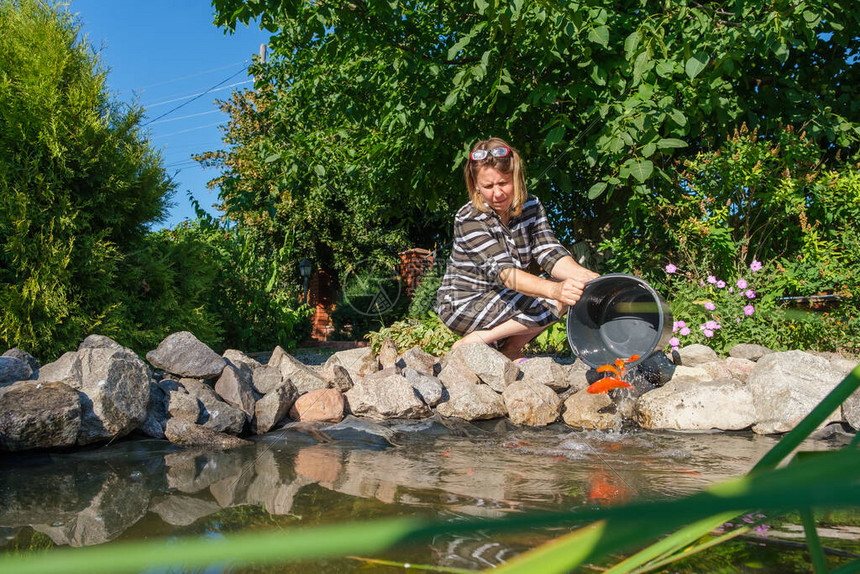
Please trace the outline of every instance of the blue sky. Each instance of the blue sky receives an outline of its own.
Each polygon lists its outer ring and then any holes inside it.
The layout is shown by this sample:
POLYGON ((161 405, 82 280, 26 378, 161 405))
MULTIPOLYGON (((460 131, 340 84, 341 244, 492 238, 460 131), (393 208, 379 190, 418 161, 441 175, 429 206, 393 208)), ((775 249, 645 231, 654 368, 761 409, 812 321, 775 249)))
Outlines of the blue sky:
POLYGON ((252 83, 245 70, 262 43, 268 42, 269 34, 254 26, 247 28, 240 25, 234 34, 227 35, 213 24, 212 8, 209 0, 71 0, 67 10, 78 15, 84 33, 99 52, 99 59, 103 67, 109 68, 108 85, 115 100, 126 102, 139 101, 148 112, 144 121, 154 148, 161 150, 167 170, 177 184, 174 204, 163 227, 172 227, 183 220, 195 216, 187 195, 189 191, 209 213, 218 213, 211 207, 217 200, 217 193, 206 189, 206 182, 218 175, 216 170, 205 170, 190 159, 191 154, 223 148, 219 126, 226 123, 227 116, 219 111, 214 99, 227 99, 232 91, 251 87, 252 83))

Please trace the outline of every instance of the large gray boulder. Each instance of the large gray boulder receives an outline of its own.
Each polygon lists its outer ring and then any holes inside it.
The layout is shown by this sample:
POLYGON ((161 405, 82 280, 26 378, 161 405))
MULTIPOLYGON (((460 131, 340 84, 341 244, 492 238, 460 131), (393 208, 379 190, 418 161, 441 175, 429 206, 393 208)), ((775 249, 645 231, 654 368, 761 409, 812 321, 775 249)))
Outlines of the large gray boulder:
POLYGON ((286 417, 299 395, 295 388, 291 383, 287 383, 276 388, 264 396, 256 402, 255 407, 254 418, 252 422, 252 430, 257 434, 262 434, 272 429, 286 417))
POLYGON ((336 364, 342 366, 349 372, 350 376, 353 381, 366 376, 379 370, 379 363, 377 358, 370 347, 360 347, 336 352, 325 362, 322 368, 323 374, 330 367, 336 364))
POLYGON ((459 357, 463 362, 481 381, 489 386, 498 393, 502 393, 508 385, 512 384, 520 375, 520 369, 504 355, 495 349, 483 343, 476 343, 457 347, 449 353, 449 357, 459 357))
POLYGON ((750 391, 744 383, 736 379, 727 378, 708 381, 698 381, 683 377, 674 379, 663 386, 642 395, 636 403, 635 414, 636 422, 643 428, 654 430, 740 430, 748 428, 756 422, 756 412, 750 391))
POLYGON ((522 372, 522 381, 529 384, 544 385, 557 392, 563 391, 570 387, 571 382, 568 378, 568 373, 564 366, 555 361, 552 357, 534 357, 522 362, 517 365, 522 372))
POLYGON ((200 341, 191 332, 183 331, 168 335, 159 345, 156 349, 147 353, 146 358, 154 367, 182 377, 205 379, 214 379, 220 376, 226 364, 225 360, 206 345, 200 341))
POLYGON ((436 409, 439 414, 446 417, 456 417, 468 420, 483 420, 503 417, 508 413, 501 395, 483 383, 474 383, 467 380, 460 380, 454 379, 445 383, 448 399, 438 404, 436 409))
POLYGON ((444 393, 444 387, 440 380, 436 377, 419 371, 412 367, 406 367, 403 372, 403 375, 415 390, 424 403, 431 407, 436 405, 443 399, 444 393))
POLYGON ((541 427, 556 422, 561 412, 562 402, 554 390, 544 384, 524 381, 515 382, 507 386, 502 395, 504 403, 510 419, 514 424, 541 427))
POLYGON ((25 362, 30 367, 31 373, 31 379, 37 379, 40 366, 39 361, 34 357, 25 351, 18 348, 12 348, 3 353, 3 357, 15 358, 25 362))
POLYGON ((680 348, 678 351, 681 361, 680 365, 691 367, 697 367, 704 363, 718 360, 719 358, 716 352, 711 348, 701 344, 692 344, 680 348))
POLYGON ((215 392, 227 403, 245 412, 248 421, 253 417, 255 405, 257 399, 250 383, 250 377, 244 374, 249 371, 229 365, 228 364, 216 382, 214 388, 215 392))
POLYGON ((397 368, 396 366, 398 355, 398 349, 396 344, 393 339, 387 338, 383 340, 378 353, 378 359, 381 369, 392 368, 397 368))
POLYGON ((327 384, 326 380, 316 372, 287 353, 280 347, 276 347, 268 363, 268 367, 274 367, 279 369, 283 381, 289 380, 300 394, 313 390, 326 388, 327 384))
POLYGON ((0 398, 0 451, 11 452, 43 448, 65 447, 76 444, 81 421, 81 407, 78 393, 69 387, 60 383, 39 383, 35 381, 24 381, 5 387, 0 398))
POLYGON ((734 358, 750 360, 750 361, 755 362, 765 355, 775 352, 774 351, 761 345, 755 344, 742 343, 734 346, 729 350, 729 356, 734 358))
POLYGON ((621 417, 617 413, 617 407, 607 393, 590 393, 584 388, 573 394, 564 401, 564 407, 562 418, 566 424, 577 429, 592 430, 607 430, 620 428, 622 423, 621 417))
POLYGON ((241 351, 233 349, 229 349, 224 352, 222 356, 228 366, 232 366, 239 370, 246 379, 250 381, 254 370, 262 366, 257 360, 250 357, 241 351))
POLYGON ((349 410, 352 414, 371 417, 376 419, 397 418, 415 419, 430 416, 431 412, 428 406, 423 402, 407 379, 400 375, 394 374, 386 378, 370 380, 366 379, 359 379, 345 395, 349 410))
MULTIPOLYGON (((757 422, 753 427, 753 431, 760 434, 784 433, 791 430, 844 378, 839 370, 834 369, 827 359, 800 351, 789 351, 768 354, 759 359, 749 377, 748 384, 756 410, 757 422)), ((842 412, 838 409, 824 421, 823 425, 842 420, 842 412)))
POLYGON ((433 376, 437 375, 441 368, 440 362, 438 358, 426 352, 419 347, 412 347, 404 352, 396 362, 396 366, 403 371, 409 367, 424 375, 433 376))
POLYGON ((6 386, 19 381, 25 381, 31 378, 33 371, 26 361, 14 357, 0 356, 0 387, 6 386))
POLYGON ((81 392, 82 419, 78 443, 82 445, 124 436, 139 426, 146 418, 150 396, 151 372, 148 366, 130 350, 105 337, 97 339, 101 346, 86 346, 76 352, 63 354, 57 361, 41 367, 38 380, 43 383, 55 382, 64 384, 81 392))
POLYGON ((212 388, 202 381, 197 379, 183 378, 179 382, 191 396, 202 406, 197 423, 206 428, 218 432, 224 432, 237 435, 242 433, 246 420, 245 412, 221 400, 212 388))

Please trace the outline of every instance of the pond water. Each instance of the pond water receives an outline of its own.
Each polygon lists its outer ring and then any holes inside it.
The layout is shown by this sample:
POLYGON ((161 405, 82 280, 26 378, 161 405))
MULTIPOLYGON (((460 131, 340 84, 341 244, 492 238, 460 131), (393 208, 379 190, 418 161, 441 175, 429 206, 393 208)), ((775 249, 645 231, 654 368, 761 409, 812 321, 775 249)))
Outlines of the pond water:
MULTIPOLYGON (((657 498, 692 494, 715 482, 746 473, 778 440, 748 433, 580 432, 560 424, 541 429, 521 429, 504 422, 469 423, 438 420, 379 424, 350 417, 336 426, 294 425, 258 438, 249 446, 226 451, 180 449, 163 440, 132 440, 73 453, 13 455, 0 458, 0 552, 16 552, 63 546, 81 546, 157 538, 168 542, 178 536, 221 536, 232 532, 284 528, 418 514, 453 521, 472 516, 495 517, 530 509, 574 509, 621 502, 640 497, 657 498)), ((510 535, 451 536, 393 550, 371 558, 472 569, 494 566, 563 532, 536 530, 510 535)), ((768 537, 744 544, 752 553, 726 571, 787 572, 786 559, 793 552, 798 571, 809 570, 805 553, 776 540, 777 529, 792 537, 792 524, 772 527, 768 537)), ((279 572, 404 571, 351 559, 267 567, 210 565, 201 572, 279 572)), ((844 446, 849 439, 838 435, 827 440, 807 441, 803 450, 825 450, 844 446)), ((829 525, 849 539, 849 551, 857 552, 860 529, 842 524, 829 525)))

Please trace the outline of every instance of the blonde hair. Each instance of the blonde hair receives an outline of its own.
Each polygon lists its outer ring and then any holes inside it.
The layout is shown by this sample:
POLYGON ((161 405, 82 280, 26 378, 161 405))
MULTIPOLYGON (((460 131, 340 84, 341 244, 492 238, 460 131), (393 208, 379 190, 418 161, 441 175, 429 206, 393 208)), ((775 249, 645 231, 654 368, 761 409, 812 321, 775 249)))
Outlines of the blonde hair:
POLYGON ((523 163, 517 150, 500 138, 490 138, 478 142, 473 146, 472 151, 483 150, 489 150, 499 147, 507 147, 511 150, 507 156, 499 158, 488 155, 485 159, 477 161, 471 159, 471 152, 464 168, 464 174, 467 191, 473 206, 480 211, 487 213, 491 208, 485 203, 481 194, 477 188, 477 175, 482 167, 491 167, 504 174, 512 175, 514 196, 509 210, 511 214, 516 216, 520 215, 527 196, 523 163))

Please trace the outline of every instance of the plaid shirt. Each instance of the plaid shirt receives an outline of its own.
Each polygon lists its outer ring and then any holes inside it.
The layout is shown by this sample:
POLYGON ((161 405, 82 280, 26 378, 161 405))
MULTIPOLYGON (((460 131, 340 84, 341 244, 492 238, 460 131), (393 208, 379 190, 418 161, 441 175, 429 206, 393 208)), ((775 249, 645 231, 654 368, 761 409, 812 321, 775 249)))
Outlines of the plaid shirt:
POLYGON ((505 287, 499 275, 505 268, 527 269, 533 259, 549 274, 557 262, 570 254, 557 240, 549 225, 543 206, 536 197, 528 195, 520 216, 512 216, 507 227, 493 210, 485 213, 474 208, 470 202, 463 206, 455 215, 453 248, 437 298, 436 311, 445 324, 455 332, 463 334, 476 330, 490 328, 510 318, 529 326, 547 325, 557 320, 554 302, 541 298, 529 297, 505 287))

